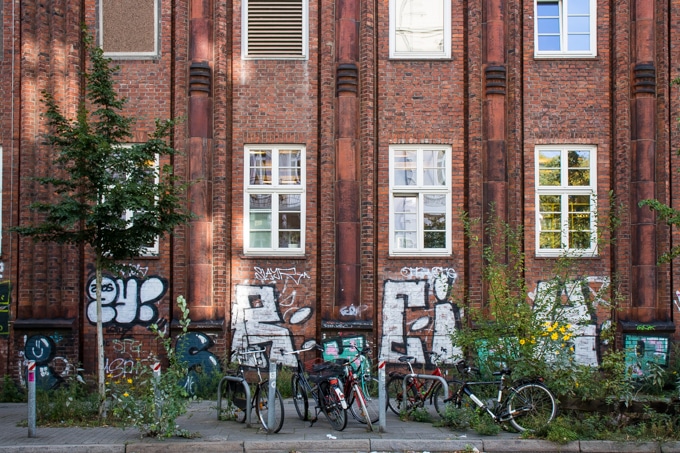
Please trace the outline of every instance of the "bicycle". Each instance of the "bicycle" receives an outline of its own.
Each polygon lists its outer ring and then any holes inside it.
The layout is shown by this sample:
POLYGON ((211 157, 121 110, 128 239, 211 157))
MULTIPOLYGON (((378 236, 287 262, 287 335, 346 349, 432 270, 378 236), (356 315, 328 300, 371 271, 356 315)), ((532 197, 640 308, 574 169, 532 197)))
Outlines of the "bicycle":
POLYGON ((301 353, 315 349, 319 350, 319 346, 315 345, 308 348, 286 352, 282 349, 281 354, 292 354, 296 355, 297 368, 291 379, 291 387, 294 405, 301 420, 309 420, 309 394, 315 400, 316 404, 314 416, 311 420, 311 427, 318 419, 319 410, 323 413, 333 428, 338 431, 343 431, 347 423, 347 404, 336 371, 341 371, 332 364, 326 363, 312 366, 312 371, 320 374, 308 374, 300 357, 301 353))
MULTIPOLYGON (((512 372, 511 368, 504 368, 492 374, 501 378, 490 381, 471 381, 453 378, 449 382, 449 387, 454 389, 450 396, 440 403, 441 395, 441 387, 434 395, 434 405, 441 415, 445 409, 442 403, 452 404, 460 408, 464 394, 468 397, 480 408, 490 415, 496 423, 509 423, 516 430, 520 432, 537 430, 546 426, 555 418, 557 411, 556 398, 548 388, 542 383, 542 379, 522 380, 515 385, 508 385, 508 380, 512 372), (484 401, 472 392, 472 386, 497 386, 497 397, 484 401)), ((456 365, 461 376, 480 373, 478 369, 468 366, 463 360, 456 365)))
MULTIPOLYGON (((430 404, 433 404, 433 397, 438 388, 442 387, 441 382, 437 379, 429 380, 418 378, 415 373, 411 362, 416 358, 412 356, 400 356, 398 360, 408 365, 410 372, 407 378, 407 374, 395 371, 389 373, 390 378, 386 384, 387 401, 388 407, 398 416, 402 410, 410 412, 418 408, 424 408, 425 402, 429 400, 430 404), (406 384, 406 399, 403 398, 403 386, 405 377, 407 379, 406 384)), ((440 361, 440 355, 433 351, 427 351, 434 358, 435 368, 429 375, 444 378, 444 373, 439 365, 440 361)))
POLYGON ((260 369, 265 366, 262 354, 267 350, 259 349, 257 350, 242 350, 235 353, 237 358, 238 366, 236 370, 232 371, 219 382, 218 389, 218 416, 244 423, 254 408, 262 426, 269 432, 277 433, 283 427, 284 413, 283 399, 278 390, 275 390, 274 415, 274 422, 273 426, 268 426, 270 405, 269 396, 269 380, 263 380, 260 369), (249 382, 246 377, 246 366, 255 368, 258 378, 258 382, 249 382), (221 402, 223 394, 227 402, 226 414, 223 414, 221 402), (250 388, 254 388, 254 392, 250 398, 250 388), (227 382, 226 389, 222 388, 224 382, 227 382), (244 362, 253 364, 245 365, 244 362))
POLYGON ((350 412, 356 420, 367 425, 367 430, 372 432, 372 424, 379 421, 380 412, 378 392, 379 386, 377 378, 371 377, 366 356, 370 350, 368 345, 361 350, 357 350, 357 354, 349 360, 336 359, 343 366, 345 371, 344 384, 344 392, 350 412))

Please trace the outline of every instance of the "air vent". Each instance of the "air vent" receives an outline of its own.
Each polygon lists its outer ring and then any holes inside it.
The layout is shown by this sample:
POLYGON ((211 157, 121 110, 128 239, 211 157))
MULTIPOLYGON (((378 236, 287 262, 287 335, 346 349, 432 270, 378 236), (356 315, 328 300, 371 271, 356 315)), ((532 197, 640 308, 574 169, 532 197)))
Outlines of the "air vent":
POLYGON ((304 17, 303 0, 247 0, 247 48, 246 53, 247 57, 274 58, 284 57, 295 58, 305 57, 304 40, 304 17))

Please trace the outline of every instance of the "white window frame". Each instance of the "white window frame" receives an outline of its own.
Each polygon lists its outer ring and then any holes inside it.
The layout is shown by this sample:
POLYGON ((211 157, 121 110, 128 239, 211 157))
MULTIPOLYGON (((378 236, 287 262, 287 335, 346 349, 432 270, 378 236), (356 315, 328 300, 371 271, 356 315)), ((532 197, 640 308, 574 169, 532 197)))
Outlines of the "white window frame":
POLYGON ((242 40, 241 44, 242 58, 246 60, 307 60, 309 56, 309 0, 301 0, 302 8, 302 46, 301 55, 284 54, 260 55, 254 55, 249 53, 248 44, 248 29, 249 25, 248 4, 248 0, 243 0, 241 16, 242 20, 242 40))
POLYGON ((160 0, 154 0, 154 14, 153 29, 154 41, 153 50, 148 52, 109 52, 103 47, 104 39, 104 8, 102 0, 97 0, 98 12, 98 20, 99 30, 97 44, 103 51, 103 56, 107 58, 118 59, 146 59, 158 57, 160 53, 160 0))
POLYGON ((535 237, 536 257, 557 257, 566 255, 575 257, 596 256, 598 252, 597 247, 597 147, 592 145, 555 144, 557 145, 538 145, 535 149, 535 185, 536 189, 535 204, 535 220, 536 230, 535 237), (586 195, 590 197, 590 227, 591 235, 589 248, 569 248, 569 196, 586 195), (561 197, 560 207, 561 223, 561 248, 540 248, 540 237, 542 229, 542 214, 540 208, 540 199, 541 195, 557 195, 561 197), (589 180, 590 184, 581 186, 568 186, 568 155, 569 151, 586 151, 590 152, 589 180), (560 185, 551 185, 541 186, 540 181, 540 153, 546 151, 560 151, 560 185))
POLYGON ((243 247, 245 255, 284 256, 303 256, 305 252, 306 206, 306 146, 297 144, 253 144, 244 146, 244 184, 243 247), (250 247, 250 232, 251 228, 250 221, 250 195, 272 195, 271 212, 271 247, 250 247), (300 235, 298 247, 282 246, 279 242, 279 215, 278 195, 300 195, 300 235), (271 150, 272 154, 271 177, 271 184, 250 184, 251 175, 250 156, 251 150, 271 150), (279 184, 279 159, 281 151, 289 150, 298 150, 300 154, 300 184, 279 184))
POLYGON ((452 252, 452 215, 451 211, 452 177, 451 165, 452 147, 447 145, 437 145, 422 144, 418 145, 391 145, 389 149, 389 246, 390 256, 450 256, 452 252), (425 248, 425 229, 424 198, 428 195, 443 196, 445 203, 444 210, 446 227, 445 228, 445 246, 441 248, 425 248), (415 229, 417 238, 415 247, 403 247, 397 239, 398 232, 395 214, 397 210, 396 199, 405 197, 416 198, 416 222, 415 229), (436 186, 424 184, 424 171, 423 157, 425 151, 445 151, 444 169, 445 184, 436 186), (396 152, 415 152, 416 158, 414 181, 413 185, 400 184, 397 180, 395 173, 397 166, 396 152))
MULTIPOLYGON (((156 236, 153 245, 150 247, 143 247, 140 252, 139 257, 143 257, 146 258, 151 257, 155 257, 159 256, 160 252, 159 240, 159 236, 156 236)), ((157 185, 159 182, 159 176, 160 166, 159 157, 156 153, 153 166, 155 175, 154 181, 157 185)), ((134 215, 134 211, 130 210, 126 210, 122 217, 129 224, 133 222, 134 215)), ((134 144, 123 144, 118 147, 124 147, 129 148, 136 145, 134 144)))
POLYGON ((554 58, 588 58, 597 56, 597 0, 589 0, 589 33, 590 50, 586 51, 582 50, 569 50, 568 46, 569 26, 570 17, 583 17, 583 15, 577 16, 568 16, 567 13, 569 2, 585 1, 587 0, 534 0, 534 56, 537 58, 545 57, 554 58), (538 3, 558 3, 559 12, 560 42, 560 50, 539 50, 539 28, 538 3))
MULTIPOLYGON (((397 12, 400 2, 411 1, 415 0, 390 0, 389 3, 389 54, 391 59, 451 59, 451 0, 443 0, 442 22, 443 30, 443 48, 439 51, 397 51, 397 41, 398 37, 397 32, 397 12)), ((421 2, 427 6, 428 0, 416 0, 421 2)))

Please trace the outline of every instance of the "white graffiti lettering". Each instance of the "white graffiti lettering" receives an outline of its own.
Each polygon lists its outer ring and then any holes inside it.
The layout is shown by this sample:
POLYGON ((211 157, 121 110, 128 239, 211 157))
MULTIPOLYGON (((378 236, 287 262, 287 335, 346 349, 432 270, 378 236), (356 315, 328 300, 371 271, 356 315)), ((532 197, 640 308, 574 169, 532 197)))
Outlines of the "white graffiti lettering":
POLYGON ((255 275, 255 279, 265 282, 277 282, 283 280, 291 280, 298 285, 303 278, 308 279, 310 278, 307 272, 298 272, 295 267, 283 269, 277 268, 274 269, 270 268, 265 269, 258 267, 254 267, 255 275))
MULTIPOLYGON (((139 325, 146 326, 150 325, 158 320, 158 310, 156 304, 164 295, 167 289, 167 281, 159 277, 152 277, 141 279, 134 277, 123 279, 119 278, 115 279, 107 276, 102 279, 102 324, 107 325, 115 324, 125 326, 139 325)), ((97 322, 96 303, 96 286, 94 277, 87 282, 87 293, 89 300, 87 308, 87 314, 89 321, 93 324, 97 322)))
POLYGON ((380 359, 395 363, 401 355, 410 355, 415 357, 417 363, 426 363, 427 341, 431 342, 431 350, 441 355, 447 363, 452 363, 455 356, 460 355, 460 350, 452 345, 450 335, 456 328, 456 322, 459 318, 456 307, 450 302, 437 297, 433 308, 429 307, 430 284, 423 280, 392 281, 388 280, 384 283, 383 305, 382 309, 383 317, 383 327, 381 345, 380 359))
MULTIPOLYGON (((280 350, 289 351, 293 350, 292 336, 289 330, 282 326, 284 319, 279 311, 274 287, 269 285, 236 285, 236 299, 232 306, 232 312, 231 329, 233 333, 233 349, 244 348, 271 343, 270 360, 290 366, 295 366, 295 359, 291 354, 282 355, 280 350)), ((299 318, 297 322, 302 322, 311 317, 311 310, 306 317, 299 318)))

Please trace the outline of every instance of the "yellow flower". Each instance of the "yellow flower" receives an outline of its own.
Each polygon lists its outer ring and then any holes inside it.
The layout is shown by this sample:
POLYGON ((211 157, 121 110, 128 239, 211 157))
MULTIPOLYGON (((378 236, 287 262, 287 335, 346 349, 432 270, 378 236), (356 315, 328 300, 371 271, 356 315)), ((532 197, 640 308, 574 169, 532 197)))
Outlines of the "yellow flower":
POLYGON ((560 333, 564 334, 566 332, 566 328, 563 326, 559 329, 560 333))
POLYGON ((551 339, 554 341, 556 341, 559 337, 559 335, 555 332, 551 335, 551 339))
POLYGON ((127 381, 128 384, 132 384, 133 380, 130 378, 128 378, 127 381))
POLYGON ((129 395, 126 391, 123 395, 124 397, 128 397, 129 395))
POLYGON ((571 337, 568 333, 567 335, 564 335, 563 339, 564 341, 568 341, 571 337))
POLYGON ((519 341, 520 345, 524 345, 526 343, 525 339, 520 339, 519 341))
POLYGON ((571 324, 566 324, 566 328, 569 329, 571 329, 571 324))
POLYGON ((573 383, 576 385, 574 386, 578 388, 579 387, 579 383, 577 382, 573 383))

